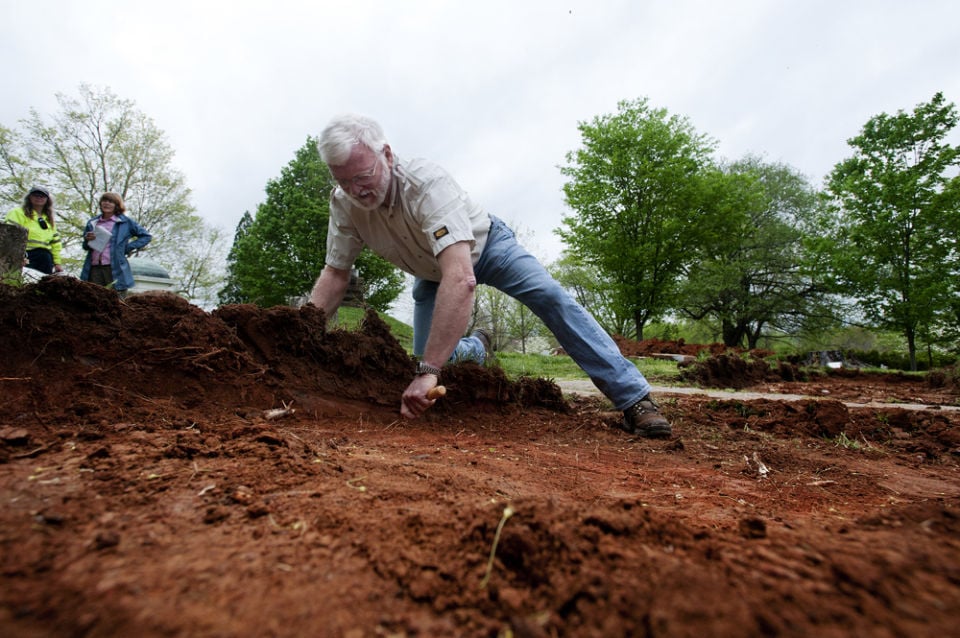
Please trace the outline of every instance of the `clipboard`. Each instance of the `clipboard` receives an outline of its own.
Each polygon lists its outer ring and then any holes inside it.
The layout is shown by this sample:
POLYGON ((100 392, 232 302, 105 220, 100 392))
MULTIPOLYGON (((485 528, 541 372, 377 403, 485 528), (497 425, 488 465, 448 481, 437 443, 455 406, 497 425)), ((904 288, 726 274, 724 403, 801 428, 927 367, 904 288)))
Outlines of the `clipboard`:
POLYGON ((87 244, 90 249, 95 252, 102 252, 107 246, 113 233, 100 226, 94 226, 93 231, 96 235, 95 239, 88 241, 87 244))

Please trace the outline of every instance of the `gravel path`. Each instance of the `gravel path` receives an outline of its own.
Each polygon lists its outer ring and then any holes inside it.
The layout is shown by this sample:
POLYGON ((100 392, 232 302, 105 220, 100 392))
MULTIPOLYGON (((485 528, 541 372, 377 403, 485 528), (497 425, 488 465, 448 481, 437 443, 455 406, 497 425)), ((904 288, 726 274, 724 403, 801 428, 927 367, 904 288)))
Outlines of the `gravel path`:
MULTIPOLYGON (((653 386, 653 396, 676 395, 703 395, 720 399, 737 399, 746 400, 763 399, 787 401, 818 399, 826 398, 824 396, 810 395, 765 393, 744 391, 706 389, 691 387, 653 386)), ((949 406, 903 403, 894 403, 874 402, 860 403, 843 401, 844 405, 850 408, 871 408, 894 407, 911 410, 942 410, 955 411, 960 410, 960 406, 949 406)), ((568 379, 554 381, 565 393, 597 396, 603 396, 589 379, 568 379)))

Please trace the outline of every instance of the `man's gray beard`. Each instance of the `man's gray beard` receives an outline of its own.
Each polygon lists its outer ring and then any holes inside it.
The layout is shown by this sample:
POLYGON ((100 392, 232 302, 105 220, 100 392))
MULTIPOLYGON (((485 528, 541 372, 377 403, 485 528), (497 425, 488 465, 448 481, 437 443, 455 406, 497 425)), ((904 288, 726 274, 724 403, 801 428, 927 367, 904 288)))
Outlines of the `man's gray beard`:
MULTIPOLYGON (((353 205, 360 209, 368 212, 376 210, 382 206, 383 206, 383 202, 387 201, 387 197, 390 193, 390 180, 387 180, 387 182, 382 191, 384 192, 372 191, 377 194, 377 201, 372 205, 368 205, 363 203, 345 190, 343 192, 353 205)), ((384 170, 386 170, 386 166, 384 166, 384 170)))
POLYGON ((386 192, 380 193, 374 204, 370 205, 364 203, 360 200, 356 198, 344 190, 344 194, 351 203, 354 206, 368 212, 376 210, 382 205, 386 198, 386 192))

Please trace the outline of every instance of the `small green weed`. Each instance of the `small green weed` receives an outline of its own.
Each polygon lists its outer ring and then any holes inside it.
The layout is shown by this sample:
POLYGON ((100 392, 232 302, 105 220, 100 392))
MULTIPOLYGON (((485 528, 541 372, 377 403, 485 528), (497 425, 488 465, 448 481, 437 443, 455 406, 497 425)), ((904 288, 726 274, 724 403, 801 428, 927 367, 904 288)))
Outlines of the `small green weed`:
POLYGON ((841 432, 834 440, 835 447, 842 447, 851 450, 860 450, 863 446, 857 441, 848 437, 845 432, 841 432))

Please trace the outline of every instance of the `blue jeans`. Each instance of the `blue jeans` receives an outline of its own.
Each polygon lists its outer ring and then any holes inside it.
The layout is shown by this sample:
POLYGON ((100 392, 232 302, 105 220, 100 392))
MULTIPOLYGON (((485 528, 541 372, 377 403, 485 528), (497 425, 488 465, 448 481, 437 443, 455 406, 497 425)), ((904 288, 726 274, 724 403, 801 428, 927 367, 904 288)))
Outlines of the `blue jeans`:
MULTIPOLYGON (((414 300, 413 325, 413 352, 415 356, 422 358, 432 323, 432 319, 439 282, 415 278, 412 290, 412 296, 414 300)), ((461 339, 447 362, 473 361, 483 365, 486 358, 486 351, 482 342, 478 337, 468 336, 461 339)))
MULTIPOLYGON (((513 232, 501 219, 491 216, 492 223, 485 248, 474 270, 478 283, 494 287, 524 304, 549 328, 568 355, 586 372, 598 389, 602 391, 618 410, 626 409, 648 394, 652 387, 635 365, 624 357, 613 340, 589 313, 572 298, 535 258, 518 243, 513 232)), ((430 331, 438 283, 416 278, 413 288, 414 308, 414 354, 421 357, 430 331)), ((482 344, 476 336, 461 339, 450 361, 473 360, 482 363, 485 357, 482 344)))

